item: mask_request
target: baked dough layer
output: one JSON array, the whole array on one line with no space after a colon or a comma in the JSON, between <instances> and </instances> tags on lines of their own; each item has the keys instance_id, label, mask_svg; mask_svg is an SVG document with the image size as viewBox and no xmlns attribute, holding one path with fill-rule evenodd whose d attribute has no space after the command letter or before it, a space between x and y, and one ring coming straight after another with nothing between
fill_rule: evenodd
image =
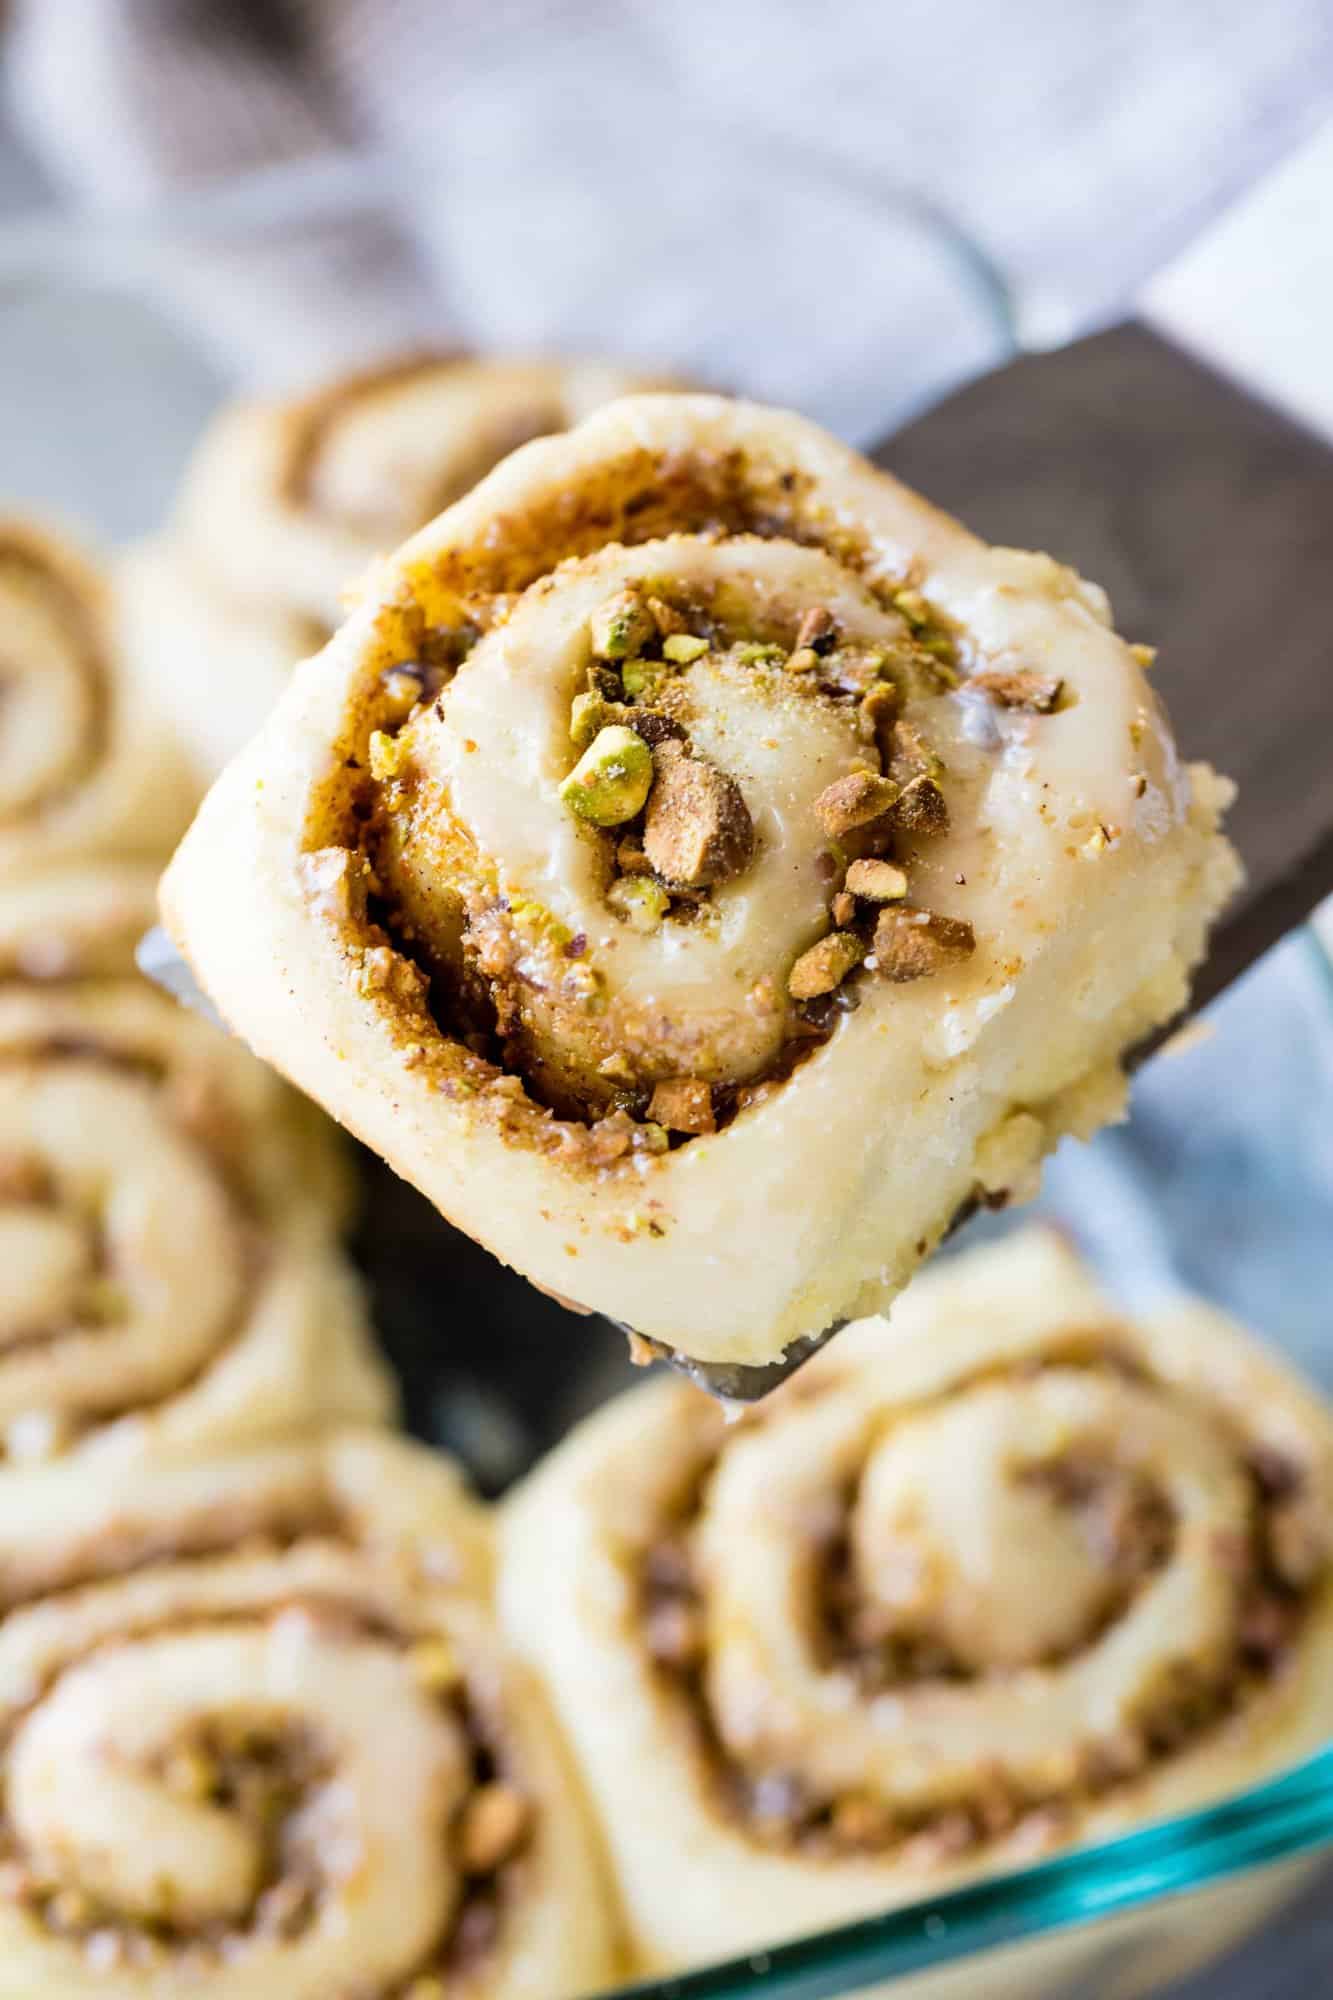
<instances>
[{"instance_id":1,"label":"baked dough layer","mask_svg":"<svg viewBox=\"0 0 1333 2000\"><path fill-rule=\"evenodd\" d=\"M527 439L563 429L609 399L643 385L622 370L600 364L422 353L333 380L303 398L234 403L215 418L194 452L165 532L123 553L117 568L117 604L136 665L207 779L242 746L281 693L294 664L320 648L345 615L350 593L373 563L488 472L501 457Z\"/></svg>"},{"instance_id":2,"label":"baked dough layer","mask_svg":"<svg viewBox=\"0 0 1333 2000\"><path fill-rule=\"evenodd\" d=\"M1333 1728L1333 1417L1312 1391L1215 1310L1187 1303L1135 1324L1122 1318L1059 1239L1036 1230L925 1274L883 1319L856 1323L795 1379L732 1425L687 1385L664 1378L622 1396L575 1431L505 1504L500 1599L511 1637L547 1679L604 1820L642 1972L724 1957L896 1905L1237 1792L1315 1751Z\"/></svg>"},{"instance_id":3,"label":"baked dough layer","mask_svg":"<svg viewBox=\"0 0 1333 2000\"><path fill-rule=\"evenodd\" d=\"M0 722L0 885L72 856L157 856L169 848L187 823L197 792L173 735L123 656L112 597L96 564L68 539L24 518L0 518L0 672L6 692Z\"/></svg>"},{"instance_id":4,"label":"baked dough layer","mask_svg":"<svg viewBox=\"0 0 1333 2000\"><path fill-rule=\"evenodd\" d=\"M707 1362L763 1362L838 1318L885 1304L968 1202L1029 1192L1042 1154L1066 1131L1086 1135L1123 1108L1122 1054L1177 1010L1238 865L1216 828L1230 788L1204 766L1182 766L1137 650L1115 637L1103 595L1046 557L990 548L802 419L717 397L629 398L563 436L525 446L400 551L323 654L300 669L266 727L216 784L166 877L162 907L177 942L228 1021L471 1234L537 1282ZM600 596L629 584L701 629L707 654L667 678L684 693L689 759L740 787L753 833L748 859L714 886L692 927L676 908L643 939L612 907L620 852L561 808L574 756L569 731ZM878 659L948 817L890 833L917 917L947 943L929 977L909 978L870 945L864 902L849 950L866 961L813 1004L796 995L798 961L838 919L831 902L858 847L829 832L827 771L882 778L895 796L913 783L893 750L837 737L846 692L799 634L814 591L832 603L838 674ZM669 1139L646 1094L660 1080L705 1085L718 1129ZM569 1051L577 1093L624 1055L625 1102L570 1107ZM677 1074L653 1073L655 1039ZM868 690L853 680L858 727Z\"/></svg>"}]
</instances>

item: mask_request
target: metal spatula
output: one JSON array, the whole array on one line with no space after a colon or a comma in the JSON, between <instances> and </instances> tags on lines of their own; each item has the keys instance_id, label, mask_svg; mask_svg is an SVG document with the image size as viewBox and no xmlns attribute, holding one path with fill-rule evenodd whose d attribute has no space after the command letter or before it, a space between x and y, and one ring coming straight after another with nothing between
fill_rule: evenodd
<instances>
[{"instance_id":1,"label":"metal spatula","mask_svg":"<svg viewBox=\"0 0 1333 2000\"><path fill-rule=\"evenodd\" d=\"M878 462L997 542L1049 550L1109 589L1119 629L1161 648L1155 676L1187 754L1211 759L1241 786L1229 825L1249 875L1195 984L1196 1006L1212 998L1333 890L1333 335L1333 125L1150 286L1137 315L1062 349L1026 356L959 391L871 453ZM799 1368L843 1323L837 1322L766 1367L704 1364L660 1346L659 1354L716 1397L755 1401ZM152 933L141 949L142 969L188 1003L212 1012L163 933ZM530 1292L533 1313L550 1310Z\"/></svg>"}]
</instances>

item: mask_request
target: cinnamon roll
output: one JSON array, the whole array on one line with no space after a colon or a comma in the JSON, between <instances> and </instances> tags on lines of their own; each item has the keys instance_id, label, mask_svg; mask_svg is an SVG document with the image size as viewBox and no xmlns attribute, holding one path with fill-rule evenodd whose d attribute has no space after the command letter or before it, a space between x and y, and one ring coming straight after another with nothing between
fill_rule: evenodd
<instances>
[{"instance_id":1,"label":"cinnamon roll","mask_svg":"<svg viewBox=\"0 0 1333 2000\"><path fill-rule=\"evenodd\" d=\"M34 860L11 878L0 877L0 981L18 977L30 981L133 974L136 945L156 921L158 862L94 855L50 862Z\"/></svg>"},{"instance_id":2,"label":"cinnamon roll","mask_svg":"<svg viewBox=\"0 0 1333 2000\"><path fill-rule=\"evenodd\" d=\"M1229 788L1205 766L1182 767L1138 649L1114 636L1103 595L1046 557L988 548L804 420L718 397L629 398L560 437L525 446L400 551L323 655L301 668L265 729L216 784L165 878L165 919L203 987L237 1029L466 1230L538 1283L707 1363L763 1363L841 1317L887 1301L967 1204L1027 1191L1044 1150L1121 1110L1121 1053L1177 1009L1237 866L1216 825Z\"/></svg>"},{"instance_id":3,"label":"cinnamon roll","mask_svg":"<svg viewBox=\"0 0 1333 2000\"><path fill-rule=\"evenodd\" d=\"M202 769L211 776L244 743L283 689L293 664L320 648L345 614L348 593L373 561L461 495L516 445L574 423L598 405L637 386L625 371L587 362L528 361L426 352L331 382L301 400L232 405L212 423L187 471L172 520L164 536L127 553L120 569L121 600L135 650Z\"/></svg>"},{"instance_id":4,"label":"cinnamon roll","mask_svg":"<svg viewBox=\"0 0 1333 2000\"><path fill-rule=\"evenodd\" d=\"M158 856L169 848L187 822L195 795L178 748L125 663L108 588L93 564L65 540L23 519L0 519L0 896L11 882L25 883L30 869L80 856Z\"/></svg>"},{"instance_id":5,"label":"cinnamon roll","mask_svg":"<svg viewBox=\"0 0 1333 2000\"><path fill-rule=\"evenodd\" d=\"M727 1955L888 1907L1241 1789L1314 1751L1333 1729L1333 1416L1304 1385L1218 1313L1193 1304L1135 1325L1123 1320L1060 1241L1036 1231L923 1276L885 1320L863 1321L733 1426L686 1384L666 1378L624 1395L575 1431L508 1504L501 1597L510 1634L545 1676L605 1821L643 1970Z\"/></svg>"},{"instance_id":6,"label":"cinnamon roll","mask_svg":"<svg viewBox=\"0 0 1333 2000\"><path fill-rule=\"evenodd\" d=\"M67 1466L45 1467L0 1499L0 1759L0 1996L124 2000L188 1991L208 2000L326 2000L334 1992L378 2000L562 2000L603 1983L615 1970L605 1889L577 1786L538 1688L499 1646L486 1605L489 1559L485 1521L446 1462L400 1439L343 1430L314 1441L135 1471L111 1492Z\"/></svg>"},{"instance_id":7,"label":"cinnamon roll","mask_svg":"<svg viewBox=\"0 0 1333 2000\"><path fill-rule=\"evenodd\" d=\"M372 1349L361 1292L335 1241L348 1198L346 1171L321 1121L235 1044L146 987L130 981L91 981L40 987L17 983L0 989L0 1503L36 1462L72 1452L87 1469L342 1418L387 1419L393 1400L386 1371Z\"/></svg>"}]
</instances>

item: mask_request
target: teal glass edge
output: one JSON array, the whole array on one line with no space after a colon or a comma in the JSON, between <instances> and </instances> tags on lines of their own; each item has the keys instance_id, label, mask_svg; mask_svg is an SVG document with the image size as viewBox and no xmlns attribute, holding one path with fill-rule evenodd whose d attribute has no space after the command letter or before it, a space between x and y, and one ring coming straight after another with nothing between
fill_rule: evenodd
<instances>
[{"instance_id":1,"label":"teal glass edge","mask_svg":"<svg viewBox=\"0 0 1333 2000\"><path fill-rule=\"evenodd\" d=\"M1148 1906L1156 1902L1333 1845L1333 1745L1294 1770L1243 1794L1182 1817L837 1929L693 1973L620 1989L638 2000L721 2000L762 1990L763 2000L819 2000Z\"/></svg>"}]
</instances>

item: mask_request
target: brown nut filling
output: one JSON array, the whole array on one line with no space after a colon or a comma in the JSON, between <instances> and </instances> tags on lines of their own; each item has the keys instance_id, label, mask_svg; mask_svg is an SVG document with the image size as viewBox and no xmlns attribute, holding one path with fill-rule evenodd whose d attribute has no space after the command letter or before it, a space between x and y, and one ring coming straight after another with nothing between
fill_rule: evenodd
<instances>
[{"instance_id":1,"label":"brown nut filling","mask_svg":"<svg viewBox=\"0 0 1333 2000\"><path fill-rule=\"evenodd\" d=\"M649 1119L672 1131L696 1136L710 1133L716 1130L711 1085L698 1079L676 1078L657 1084L651 1097L648 1114Z\"/></svg>"},{"instance_id":2,"label":"brown nut filling","mask_svg":"<svg viewBox=\"0 0 1333 2000\"><path fill-rule=\"evenodd\" d=\"M699 1769L721 1814L760 1846L832 1861L890 1854L911 1868L937 1868L1002 1840L1007 1861L1044 1851L1076 1836L1079 1814L1238 1717L1290 1657L1330 1558L1327 1532L1295 1581L1274 1560L1275 1528L1285 1509L1299 1509L1306 1481L1300 1465L1283 1457L1274 1485L1267 1448L1256 1445L1240 1458L1254 1486L1253 1529L1232 1548L1195 1547L1188 1561L1219 1564L1235 1586L1234 1644L1217 1659L1175 1661L1133 1713L1071 1745L1068 1758L1039 1783L990 1766L978 1769L968 1797L910 1809L861 1789L831 1798L812 1793L798 1770L759 1770L736 1761L715 1725L709 1681L709 1580L693 1549L723 1444L695 1461L687 1483L641 1555L638 1571L641 1640L664 1693L693 1734ZM809 1630L800 1641L822 1672L845 1672L858 1700L871 1701L938 1685L955 1703L966 1689L1013 1671L957 1657L948 1638L889 1603L868 1603L857 1581L850 1537L858 1496L855 1478L809 1529L813 1575ZM1150 1475L1117 1462L1115 1451L1085 1444L1059 1456L1012 1469L1015 1480L1045 1490L1085 1538L1091 1561L1104 1573L1105 1591L1090 1606L1086 1622L1046 1664L1074 1661L1109 1632L1178 1553L1175 1510ZM1139 1373L1112 1332L1080 1334L1078 1367ZM1072 1364L1063 1349L1022 1368L1025 1380ZM969 1385L958 1382L946 1395L967 1394Z\"/></svg>"}]
</instances>

